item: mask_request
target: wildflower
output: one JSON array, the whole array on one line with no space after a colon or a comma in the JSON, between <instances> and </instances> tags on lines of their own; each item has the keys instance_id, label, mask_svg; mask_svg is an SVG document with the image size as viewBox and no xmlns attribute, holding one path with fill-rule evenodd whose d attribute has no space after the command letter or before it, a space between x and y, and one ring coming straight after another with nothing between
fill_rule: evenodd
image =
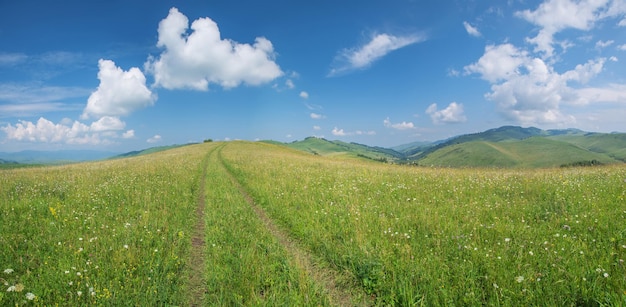
<instances>
[{"instance_id":1,"label":"wildflower","mask_svg":"<svg viewBox=\"0 0 626 307\"><path fill-rule=\"evenodd\" d=\"M515 278L516 282L520 283L524 281L524 277L522 276L518 276Z\"/></svg>"},{"instance_id":2,"label":"wildflower","mask_svg":"<svg viewBox=\"0 0 626 307\"><path fill-rule=\"evenodd\" d=\"M505 238L504 241L506 242L510 242L511 240L511 238Z\"/></svg>"},{"instance_id":3,"label":"wildflower","mask_svg":"<svg viewBox=\"0 0 626 307\"><path fill-rule=\"evenodd\" d=\"M14 270L10 268L8 268L4 270L5 275L6 274L10 274L14 272Z\"/></svg>"},{"instance_id":4,"label":"wildflower","mask_svg":"<svg viewBox=\"0 0 626 307\"><path fill-rule=\"evenodd\" d=\"M500 287L495 283L493 283L494 288L497 289Z\"/></svg>"},{"instance_id":5,"label":"wildflower","mask_svg":"<svg viewBox=\"0 0 626 307\"><path fill-rule=\"evenodd\" d=\"M129 247L126 243L124 246L125 249L128 249Z\"/></svg>"},{"instance_id":6,"label":"wildflower","mask_svg":"<svg viewBox=\"0 0 626 307\"><path fill-rule=\"evenodd\" d=\"M29 300L34 300L36 297L33 293L29 292L27 293L26 294L26 298Z\"/></svg>"},{"instance_id":7,"label":"wildflower","mask_svg":"<svg viewBox=\"0 0 626 307\"><path fill-rule=\"evenodd\" d=\"M82 295L82 291L77 291L77 295L80 297Z\"/></svg>"},{"instance_id":8,"label":"wildflower","mask_svg":"<svg viewBox=\"0 0 626 307\"><path fill-rule=\"evenodd\" d=\"M16 288L13 284L13 286L8 287L6 291L9 292L13 292L17 289Z\"/></svg>"},{"instance_id":9,"label":"wildflower","mask_svg":"<svg viewBox=\"0 0 626 307\"><path fill-rule=\"evenodd\" d=\"M603 275L606 279L607 278L609 277L609 274L605 272Z\"/></svg>"},{"instance_id":10,"label":"wildflower","mask_svg":"<svg viewBox=\"0 0 626 307\"><path fill-rule=\"evenodd\" d=\"M20 292L24 290L24 285L20 283L16 284L14 289L16 292Z\"/></svg>"}]
</instances>

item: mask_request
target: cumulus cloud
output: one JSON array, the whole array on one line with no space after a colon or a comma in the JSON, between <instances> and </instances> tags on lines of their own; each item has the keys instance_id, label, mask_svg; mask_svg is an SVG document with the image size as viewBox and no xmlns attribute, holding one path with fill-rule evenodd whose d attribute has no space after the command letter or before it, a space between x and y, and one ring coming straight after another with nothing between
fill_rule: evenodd
<instances>
[{"instance_id":1,"label":"cumulus cloud","mask_svg":"<svg viewBox=\"0 0 626 307\"><path fill-rule=\"evenodd\" d=\"M309 98L309 94L305 91L301 91L299 95L300 97L304 99L308 99Z\"/></svg>"},{"instance_id":2,"label":"cumulus cloud","mask_svg":"<svg viewBox=\"0 0 626 307\"><path fill-rule=\"evenodd\" d=\"M135 131L132 129L127 131L122 134L122 138L127 139L134 138L135 135Z\"/></svg>"},{"instance_id":3,"label":"cumulus cloud","mask_svg":"<svg viewBox=\"0 0 626 307\"><path fill-rule=\"evenodd\" d=\"M463 105L455 102L451 102L445 109L438 110L436 103L431 104L426 110L426 114L429 114L434 124L438 124L459 123L464 122L467 120L464 112Z\"/></svg>"},{"instance_id":4,"label":"cumulus cloud","mask_svg":"<svg viewBox=\"0 0 626 307\"><path fill-rule=\"evenodd\" d=\"M165 49L157 58L150 57L145 64L146 70L153 74L155 79L155 85L168 89L190 89L206 91L210 83L218 84L225 88L233 88L243 83L251 85L259 85L273 80L283 75L282 69L274 62L275 54L272 43L264 37L257 37L254 44L244 44L228 39L222 39L219 29L216 23L208 17L195 20L189 28L189 19L175 8L171 8L167 17L159 23L157 47Z\"/></svg>"},{"instance_id":5,"label":"cumulus cloud","mask_svg":"<svg viewBox=\"0 0 626 307\"><path fill-rule=\"evenodd\" d=\"M105 116L92 123L90 127L91 131L102 131L123 130L125 127L125 123L120 120L119 118L115 117L107 116Z\"/></svg>"},{"instance_id":6,"label":"cumulus cloud","mask_svg":"<svg viewBox=\"0 0 626 307\"><path fill-rule=\"evenodd\" d=\"M415 34L404 36L396 36L388 34L378 34L373 36L369 42L356 48L342 50L336 58L337 66L331 69L329 76L334 76L338 74L368 67L373 62L383 57L392 51L399 49L406 46L426 40L426 36Z\"/></svg>"},{"instance_id":7,"label":"cumulus cloud","mask_svg":"<svg viewBox=\"0 0 626 307\"><path fill-rule=\"evenodd\" d=\"M146 142L151 143L155 143L161 141L162 137L161 136L157 134L150 138L146 140Z\"/></svg>"},{"instance_id":8,"label":"cumulus cloud","mask_svg":"<svg viewBox=\"0 0 626 307\"><path fill-rule=\"evenodd\" d=\"M583 87L602 71L606 62L606 58L600 58L578 65L573 69L560 73L555 71L554 67L540 58L532 56L526 52L520 50L509 44L504 44L497 46L487 46L484 54L477 62L465 67L466 73L476 73L492 84L491 91L484 96L488 99L495 102L499 110L507 117L523 124L563 124L575 122L575 118L562 112L560 107L564 104L569 105L584 105L593 102L619 102L624 95L619 93L614 88L601 88ZM579 88L571 87L573 82L580 84Z\"/></svg>"},{"instance_id":9,"label":"cumulus cloud","mask_svg":"<svg viewBox=\"0 0 626 307\"><path fill-rule=\"evenodd\" d=\"M121 68L117 67L113 61L100 59L98 77L100 84L95 92L92 93L89 97L81 118L86 119L90 117L117 116L125 116L138 109L153 105L157 97L146 86L146 79L144 75L138 68L134 67L127 71L123 71Z\"/></svg>"},{"instance_id":10,"label":"cumulus cloud","mask_svg":"<svg viewBox=\"0 0 626 307\"><path fill-rule=\"evenodd\" d=\"M388 128L392 128L398 130L406 130L415 129L415 127L413 123L411 122L405 122L405 121L398 123L393 124L390 120L388 116L383 122L384 126Z\"/></svg>"},{"instance_id":11,"label":"cumulus cloud","mask_svg":"<svg viewBox=\"0 0 626 307\"><path fill-rule=\"evenodd\" d=\"M529 10L519 11L515 15L528 21L540 27L539 33L535 36L526 40L535 45L535 52L542 52L545 59L554 56L554 35L559 32L566 29L588 30L594 27L595 23L603 18L619 16L626 10L625 6L618 1L602 0L584 0L580 1L566 0L547 0L540 5L537 9L533 11Z\"/></svg>"},{"instance_id":12,"label":"cumulus cloud","mask_svg":"<svg viewBox=\"0 0 626 307\"><path fill-rule=\"evenodd\" d=\"M465 22L464 20L463 25L467 33L472 36L476 37L480 37L481 35L480 31L475 27L466 21Z\"/></svg>"},{"instance_id":13,"label":"cumulus cloud","mask_svg":"<svg viewBox=\"0 0 626 307\"><path fill-rule=\"evenodd\" d=\"M117 118L111 117L104 117L90 125L68 119L64 119L59 123L55 123L42 117L37 122L33 122L22 120L14 125L10 124L0 127L0 131L5 132L8 140L31 142L73 144L88 144L93 145L113 143L113 139L118 138L117 131L124 129L125 125L122 121ZM134 136L134 131L130 130L121 136L125 138Z\"/></svg>"},{"instance_id":14,"label":"cumulus cloud","mask_svg":"<svg viewBox=\"0 0 626 307\"><path fill-rule=\"evenodd\" d=\"M287 79L285 83L286 86L290 89L296 88L295 87L295 85L291 79Z\"/></svg>"},{"instance_id":15,"label":"cumulus cloud","mask_svg":"<svg viewBox=\"0 0 626 307\"><path fill-rule=\"evenodd\" d=\"M494 83L499 81L508 79L518 73L519 66L525 62L527 58L527 52L519 50L511 44L493 45L489 45L485 48L485 52L477 62L464 67L466 74L476 73L480 74L482 78L490 82Z\"/></svg>"},{"instance_id":16,"label":"cumulus cloud","mask_svg":"<svg viewBox=\"0 0 626 307\"><path fill-rule=\"evenodd\" d=\"M321 127L316 125L314 125L313 128L313 130L317 131L321 130Z\"/></svg>"}]
</instances>

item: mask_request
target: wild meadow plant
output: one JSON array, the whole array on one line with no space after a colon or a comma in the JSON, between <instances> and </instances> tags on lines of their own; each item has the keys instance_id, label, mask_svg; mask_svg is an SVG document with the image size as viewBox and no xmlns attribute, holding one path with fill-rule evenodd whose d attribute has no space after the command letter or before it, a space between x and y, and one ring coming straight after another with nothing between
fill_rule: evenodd
<instances>
[{"instance_id":1,"label":"wild meadow plant","mask_svg":"<svg viewBox=\"0 0 626 307\"><path fill-rule=\"evenodd\" d=\"M626 168L621 165L586 168L568 168L533 170L446 169L400 166L336 157L315 156L264 143L218 142L183 147L141 157L61 166L0 170L0 305L187 305L190 301L189 277L192 249L203 247L203 301L206 305L330 305L326 290L294 261L294 250L288 250L255 209L257 205L321 266L328 266L356 281L375 305L626 305ZM203 245L191 244L197 220L205 219ZM197 216L198 201L204 200L204 214ZM253 198L254 204L249 203L245 192Z\"/></svg>"},{"instance_id":2,"label":"wild meadow plant","mask_svg":"<svg viewBox=\"0 0 626 307\"><path fill-rule=\"evenodd\" d=\"M261 206L295 238L339 270L348 270L374 299L375 304L409 306L426 305L626 305L626 169L623 165L591 168L523 170L450 169L397 166L309 155L267 144L230 143L222 150L225 164Z\"/></svg>"},{"instance_id":3,"label":"wild meadow plant","mask_svg":"<svg viewBox=\"0 0 626 307\"><path fill-rule=\"evenodd\" d=\"M321 287L317 284L298 267L285 249L263 224L219 160L217 150L211 153L207 167L206 189L206 277L205 304L212 306L328 306L329 302Z\"/></svg>"},{"instance_id":4,"label":"wild meadow plant","mask_svg":"<svg viewBox=\"0 0 626 307\"><path fill-rule=\"evenodd\" d=\"M0 285L0 305L7 306L33 303L37 305L151 305L180 304L187 301L184 290L186 257L189 249L193 214L196 204L200 166L208 147L189 146L141 157L62 166L0 170Z\"/></svg>"}]
</instances>

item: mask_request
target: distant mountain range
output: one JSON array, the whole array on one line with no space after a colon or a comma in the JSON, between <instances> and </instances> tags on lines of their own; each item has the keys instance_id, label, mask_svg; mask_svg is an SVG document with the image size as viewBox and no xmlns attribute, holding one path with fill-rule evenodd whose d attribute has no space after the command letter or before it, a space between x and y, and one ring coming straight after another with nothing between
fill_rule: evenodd
<instances>
[{"instance_id":1,"label":"distant mountain range","mask_svg":"<svg viewBox=\"0 0 626 307\"><path fill-rule=\"evenodd\" d=\"M12 152L0 152L0 164L16 163L23 164L54 164L85 161L100 160L105 159L118 154L118 153L106 151L78 150L41 151L27 150L28 151Z\"/></svg>"},{"instance_id":2,"label":"distant mountain range","mask_svg":"<svg viewBox=\"0 0 626 307\"><path fill-rule=\"evenodd\" d=\"M174 145L154 147L141 150L124 153L105 151L79 150L40 151L26 150L28 151L12 152L8 153L4 152L0 152L0 165L15 164L58 164L100 160L109 159L129 157L143 155L183 146L188 144L183 145Z\"/></svg>"},{"instance_id":3,"label":"distant mountain range","mask_svg":"<svg viewBox=\"0 0 626 307\"><path fill-rule=\"evenodd\" d=\"M626 163L626 133L602 133L586 132L578 129L544 130L532 127L526 128L515 126L504 126L482 132L456 136L448 139L432 142L415 142L390 148L374 147L362 144L327 140L322 138L310 137L303 140L287 143L272 141L267 142L289 147L318 155L335 155L376 161L427 166L460 167L529 168ZM79 150L45 151L25 151L10 153L0 153L0 166L12 167L8 164L54 164L128 157L147 154L187 145L186 144L156 147L121 154L116 152Z\"/></svg>"},{"instance_id":4,"label":"distant mountain range","mask_svg":"<svg viewBox=\"0 0 626 307\"><path fill-rule=\"evenodd\" d=\"M417 142L389 148L371 147L366 145L311 137L304 140L283 144L289 147L321 155L341 154L381 161L429 166L458 167L490 167L505 168L522 167L526 168L626 163L626 133L595 133L582 131L577 129L545 130L532 127L526 128L515 126L505 126L478 133L462 135L435 142Z\"/></svg>"}]
</instances>

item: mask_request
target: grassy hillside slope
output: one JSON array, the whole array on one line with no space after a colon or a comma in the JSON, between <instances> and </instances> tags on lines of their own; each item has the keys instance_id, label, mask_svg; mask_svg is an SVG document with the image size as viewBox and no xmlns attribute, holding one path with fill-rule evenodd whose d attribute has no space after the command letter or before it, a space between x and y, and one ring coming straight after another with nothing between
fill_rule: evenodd
<instances>
[{"instance_id":1,"label":"grassy hillside slope","mask_svg":"<svg viewBox=\"0 0 626 307\"><path fill-rule=\"evenodd\" d=\"M602 153L592 152L568 142L550 139L543 137L532 137L523 140L500 142L475 141L447 146L433 152L418 161L419 165L454 167L521 167L526 168L549 167L555 167L594 160L604 164L616 163L620 162Z\"/></svg>"},{"instance_id":2,"label":"grassy hillside slope","mask_svg":"<svg viewBox=\"0 0 626 307\"><path fill-rule=\"evenodd\" d=\"M602 153L610 157L623 162L626 162L626 133L605 134L591 133L584 135L564 135L551 137L552 139L559 140L574 144L582 148L584 148L592 152Z\"/></svg>"}]
</instances>

